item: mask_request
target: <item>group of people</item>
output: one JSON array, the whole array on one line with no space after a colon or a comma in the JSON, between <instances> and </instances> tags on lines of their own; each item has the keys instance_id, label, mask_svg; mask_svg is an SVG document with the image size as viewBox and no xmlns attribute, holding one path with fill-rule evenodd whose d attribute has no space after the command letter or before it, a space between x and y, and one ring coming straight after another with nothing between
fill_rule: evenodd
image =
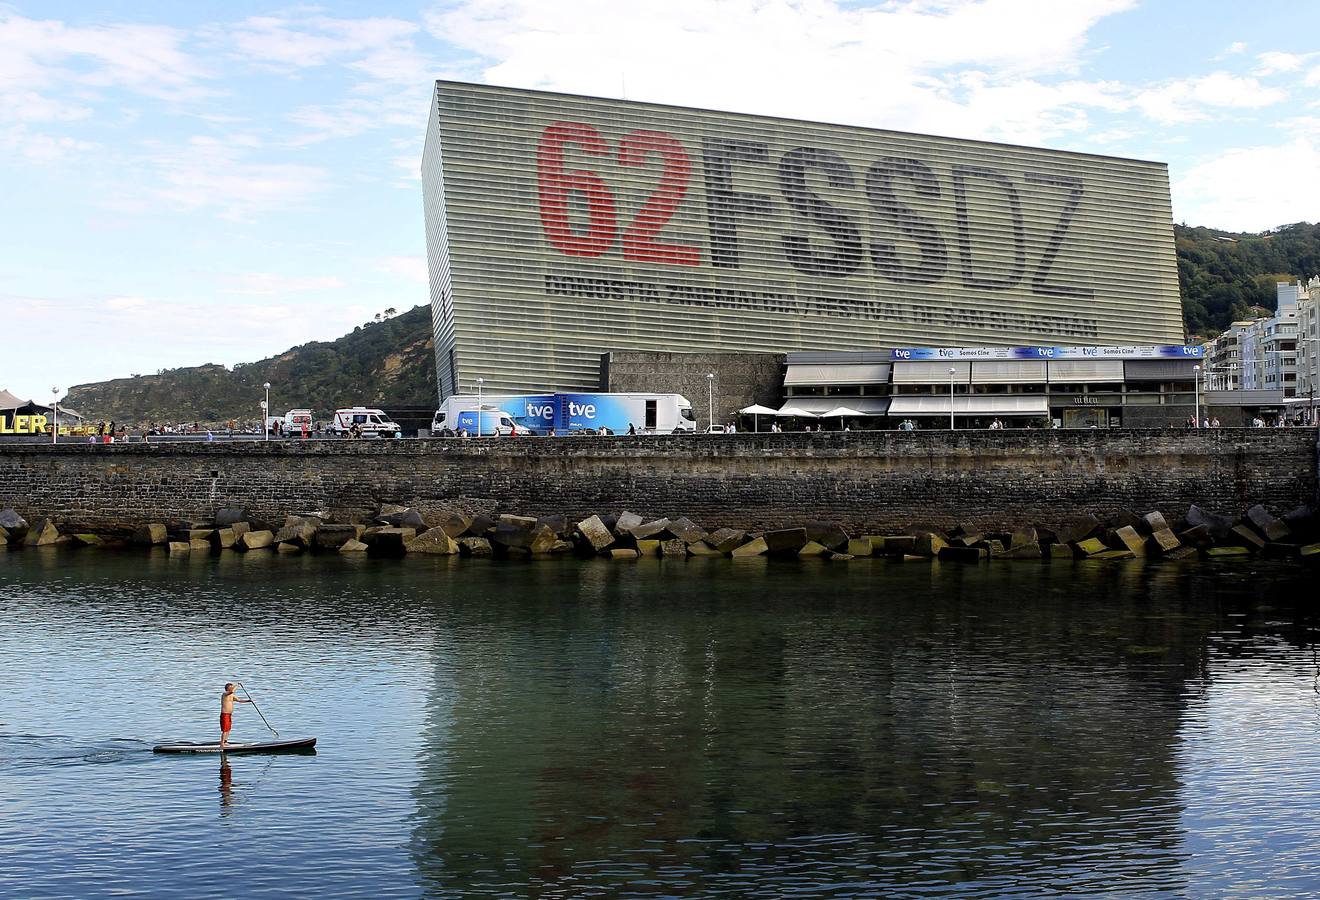
<instances>
[{"instance_id":1,"label":"group of people","mask_svg":"<svg viewBox=\"0 0 1320 900\"><path fill-rule=\"evenodd\" d=\"M1200 428L1208 429L1213 428L1221 428L1220 420L1216 417L1203 417L1201 421ZM1189 416L1185 424L1185 428L1190 429L1194 429L1198 427L1196 415Z\"/></svg>"}]
</instances>

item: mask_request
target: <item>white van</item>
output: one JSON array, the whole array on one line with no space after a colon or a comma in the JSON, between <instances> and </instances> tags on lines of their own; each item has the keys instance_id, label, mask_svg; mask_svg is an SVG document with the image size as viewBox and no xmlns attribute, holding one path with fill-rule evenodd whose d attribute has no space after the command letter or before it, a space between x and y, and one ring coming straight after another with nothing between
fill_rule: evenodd
<instances>
[{"instance_id":1,"label":"white van","mask_svg":"<svg viewBox=\"0 0 1320 900\"><path fill-rule=\"evenodd\" d=\"M342 436L347 436L354 425L357 425L364 436L379 436L392 437L400 430L400 426L391 420L383 410L377 408L353 407L337 409L329 430L333 433Z\"/></svg>"},{"instance_id":2,"label":"white van","mask_svg":"<svg viewBox=\"0 0 1320 900\"><path fill-rule=\"evenodd\" d=\"M313 422L312 409L291 409L284 415L282 423L285 435L301 435L305 426L309 434L313 429Z\"/></svg>"}]
</instances>

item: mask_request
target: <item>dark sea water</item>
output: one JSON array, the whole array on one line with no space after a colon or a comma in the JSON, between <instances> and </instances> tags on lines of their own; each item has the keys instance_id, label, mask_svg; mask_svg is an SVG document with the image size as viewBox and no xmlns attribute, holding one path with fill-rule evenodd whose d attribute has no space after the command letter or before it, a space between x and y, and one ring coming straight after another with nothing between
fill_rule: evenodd
<instances>
[{"instance_id":1,"label":"dark sea water","mask_svg":"<svg viewBox=\"0 0 1320 900\"><path fill-rule=\"evenodd\" d=\"M981 565L694 560L683 562L383 560L235 555L179 561L156 555L28 550L0 555L0 896L741 897L1032 897L1084 892L1099 896L1282 897L1320 894L1320 704L1314 575L1289 564L1000 563ZM214 738L222 682L242 679L283 736L317 736L315 756L154 756L154 741ZM236 741L268 735L251 707L239 708Z\"/></svg>"}]
</instances>

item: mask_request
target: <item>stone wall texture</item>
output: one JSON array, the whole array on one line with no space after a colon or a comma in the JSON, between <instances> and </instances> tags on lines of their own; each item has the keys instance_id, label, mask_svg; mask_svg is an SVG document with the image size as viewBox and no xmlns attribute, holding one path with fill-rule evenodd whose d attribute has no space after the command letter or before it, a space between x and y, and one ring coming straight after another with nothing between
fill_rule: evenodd
<instances>
[{"instance_id":1,"label":"stone wall texture","mask_svg":"<svg viewBox=\"0 0 1320 900\"><path fill-rule=\"evenodd\" d=\"M700 353L617 351L602 355L602 389L611 392L679 393L692 402L694 414L701 430L709 424L711 404L707 381L707 374L714 374L714 423L719 424L737 423L737 410L756 404L778 409L782 403L784 370L786 355L781 353Z\"/></svg>"},{"instance_id":2,"label":"stone wall texture","mask_svg":"<svg viewBox=\"0 0 1320 900\"><path fill-rule=\"evenodd\" d=\"M457 506L476 511L579 516L628 509L645 516L686 516L707 527L727 525L756 530L824 519L860 532L882 532L915 524L946 526L969 519L988 529L1020 523L1054 523L1083 512L1106 517L1125 509L1181 516L1191 502L1224 514L1238 514L1257 501L1277 513L1317 500L1317 432L1311 429L860 432L840 433L344 441L117 444L11 444L0 446L0 506L13 506L26 517L51 514L62 526L109 532L147 521L207 517L223 506L243 506L255 517L276 520L291 512L321 511L341 520L363 515L386 503L414 505L425 511Z\"/></svg>"}]
</instances>

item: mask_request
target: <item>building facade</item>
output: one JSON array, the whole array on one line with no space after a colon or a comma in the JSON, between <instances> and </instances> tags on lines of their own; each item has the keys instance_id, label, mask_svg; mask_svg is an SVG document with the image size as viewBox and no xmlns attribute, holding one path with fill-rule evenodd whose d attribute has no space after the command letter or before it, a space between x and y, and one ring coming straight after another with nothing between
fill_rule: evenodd
<instances>
[{"instance_id":1,"label":"building facade","mask_svg":"<svg viewBox=\"0 0 1320 900\"><path fill-rule=\"evenodd\" d=\"M1159 427L1184 423L1197 409L1197 381L1205 354L1201 347L1178 345L1154 347L1048 347L897 348L885 353L789 353L786 360L784 407L818 415L841 406L858 411L866 420L859 425L892 428L909 421L914 427L987 427L996 420L1005 427Z\"/></svg>"},{"instance_id":2,"label":"building facade","mask_svg":"<svg viewBox=\"0 0 1320 900\"><path fill-rule=\"evenodd\" d=\"M937 341L952 344L1175 344L1184 340L1165 164L767 117L440 81L432 97L422 171L439 395L471 391L480 377L491 391L580 390L599 385L601 354L617 351L700 353L871 350Z\"/></svg>"}]
</instances>

